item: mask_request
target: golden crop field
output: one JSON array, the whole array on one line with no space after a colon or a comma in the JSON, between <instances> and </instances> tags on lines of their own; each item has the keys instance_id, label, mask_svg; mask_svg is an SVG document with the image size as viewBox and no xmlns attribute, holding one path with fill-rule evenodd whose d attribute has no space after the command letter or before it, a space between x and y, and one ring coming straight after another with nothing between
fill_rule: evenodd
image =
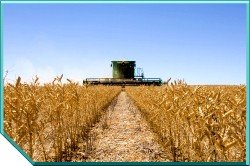
<instances>
[{"instance_id":1,"label":"golden crop field","mask_svg":"<svg viewBox=\"0 0 250 166\"><path fill-rule=\"evenodd\" d=\"M132 103L134 103L142 116L146 121L150 128L157 136L157 141L163 148L169 161L245 161L246 151L246 86L193 86L180 82L171 83L171 85L153 86L127 86L122 90L120 86L86 85L80 85L70 80L66 83L61 82L62 77L58 77L51 83L40 85L37 77L32 83L22 83L21 78L19 76L15 84L5 84L4 89L4 130L34 161L73 161L76 154L75 151L79 151L79 146L84 147L83 152L87 149L92 149L92 138L89 138L89 132L102 117L106 118L106 125L102 133L112 133L105 144L114 142L114 147L129 143L125 139L121 140L121 136L116 130L115 125L121 133L123 126L127 123L131 123L124 130L124 136L129 131L134 131L131 128L137 124L140 118L133 107ZM117 97L121 94L117 106L113 107L114 111L105 116L105 111ZM121 119L126 116L125 112L130 114L130 117L125 120L137 117L137 121L133 123ZM135 129L137 133L131 135L138 136L145 130L138 127ZM117 133L122 143L115 144L114 137ZM102 154L110 149L101 150ZM108 136L98 138L107 138ZM146 128L144 124L142 128ZM113 120L112 113L114 114Z\"/></svg>"},{"instance_id":2,"label":"golden crop field","mask_svg":"<svg viewBox=\"0 0 250 166\"><path fill-rule=\"evenodd\" d=\"M60 83L62 78L57 78L51 83L40 86L37 79L31 84L21 83L21 79L20 76L17 80L15 85L11 84L7 84L4 88L4 130L34 161L66 161L67 159L71 160L72 156L70 153L78 147L77 143L82 142L88 149L88 131L99 118L102 115L103 111L120 91L121 87L87 86L81 86L69 80L67 84Z\"/></svg>"},{"instance_id":3,"label":"golden crop field","mask_svg":"<svg viewBox=\"0 0 250 166\"><path fill-rule=\"evenodd\" d=\"M131 97L135 102L150 125L153 131L156 132L162 145L167 149L168 155L173 161L245 161L246 151L246 86L190 86L183 83L176 83L169 86L153 87L126 87L126 90Z\"/></svg>"}]
</instances>

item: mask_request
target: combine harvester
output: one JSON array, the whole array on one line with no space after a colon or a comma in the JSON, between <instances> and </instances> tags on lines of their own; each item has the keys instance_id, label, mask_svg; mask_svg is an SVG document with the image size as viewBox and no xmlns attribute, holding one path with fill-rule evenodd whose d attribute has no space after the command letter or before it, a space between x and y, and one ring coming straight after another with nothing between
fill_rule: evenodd
<instances>
[{"instance_id":1,"label":"combine harvester","mask_svg":"<svg viewBox=\"0 0 250 166\"><path fill-rule=\"evenodd\" d=\"M103 85L123 85L121 86L130 85L156 85L158 86L162 84L162 79L160 78L144 78L143 68L136 68L136 61L111 61L112 72L113 78L85 78L87 79L83 81L84 84ZM136 75L135 73L136 70Z\"/></svg>"}]
</instances>

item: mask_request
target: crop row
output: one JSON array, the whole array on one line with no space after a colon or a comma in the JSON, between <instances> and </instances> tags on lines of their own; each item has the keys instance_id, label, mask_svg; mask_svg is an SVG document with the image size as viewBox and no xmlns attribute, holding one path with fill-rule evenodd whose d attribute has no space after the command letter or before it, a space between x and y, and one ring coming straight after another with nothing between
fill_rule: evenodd
<instances>
[{"instance_id":1,"label":"crop row","mask_svg":"<svg viewBox=\"0 0 250 166\"><path fill-rule=\"evenodd\" d=\"M120 87L94 86L80 85L69 80L65 85L61 81L62 77L58 77L51 83L40 85L37 78L31 83L21 83L21 78L19 77L15 84L6 84L4 87L4 130L34 161L72 161L72 151L75 151L78 147L79 143L82 143L87 150L88 146L88 131L99 119L103 112L103 111L120 91Z\"/></svg>"},{"instance_id":2,"label":"crop row","mask_svg":"<svg viewBox=\"0 0 250 166\"><path fill-rule=\"evenodd\" d=\"M158 135L159 141L165 148L171 161L245 161L246 151L246 139L245 135L246 129L246 86L189 86L182 82L174 84L161 86L161 87L146 86L134 87L126 87L126 90L135 103L141 111L143 116L146 118L152 129Z\"/></svg>"}]
</instances>

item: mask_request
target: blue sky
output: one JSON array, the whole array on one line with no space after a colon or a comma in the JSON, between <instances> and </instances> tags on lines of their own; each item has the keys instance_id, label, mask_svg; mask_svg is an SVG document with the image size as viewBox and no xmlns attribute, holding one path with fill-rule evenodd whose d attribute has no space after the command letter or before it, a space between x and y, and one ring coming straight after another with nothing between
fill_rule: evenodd
<instances>
[{"instance_id":1,"label":"blue sky","mask_svg":"<svg viewBox=\"0 0 250 166\"><path fill-rule=\"evenodd\" d=\"M3 47L4 71L8 70L7 81L11 82L18 76L22 77L23 81L31 81L33 76L38 75L42 82L52 81L56 75L64 74L65 78L81 81L87 77L111 77L110 60L136 60L138 68L143 66L145 77L159 77L166 81L169 77L173 79L183 79L190 84L246 84L246 4L5 4L3 8Z\"/></svg>"}]
</instances>

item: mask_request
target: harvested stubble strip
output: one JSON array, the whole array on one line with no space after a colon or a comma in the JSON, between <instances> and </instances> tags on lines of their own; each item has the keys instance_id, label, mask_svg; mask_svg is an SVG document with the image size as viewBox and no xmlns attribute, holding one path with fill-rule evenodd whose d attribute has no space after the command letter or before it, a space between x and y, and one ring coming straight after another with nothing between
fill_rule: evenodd
<instances>
[{"instance_id":1,"label":"harvested stubble strip","mask_svg":"<svg viewBox=\"0 0 250 166\"><path fill-rule=\"evenodd\" d=\"M134 104L125 92L121 92L118 97L116 102L113 103L109 108L106 114L94 128L90 132L93 137L93 147L89 154L87 161L95 161L122 162L120 161L127 162L165 161L169 161L164 154L163 149L157 142L155 138L155 134L151 131L149 127Z\"/></svg>"}]
</instances>

